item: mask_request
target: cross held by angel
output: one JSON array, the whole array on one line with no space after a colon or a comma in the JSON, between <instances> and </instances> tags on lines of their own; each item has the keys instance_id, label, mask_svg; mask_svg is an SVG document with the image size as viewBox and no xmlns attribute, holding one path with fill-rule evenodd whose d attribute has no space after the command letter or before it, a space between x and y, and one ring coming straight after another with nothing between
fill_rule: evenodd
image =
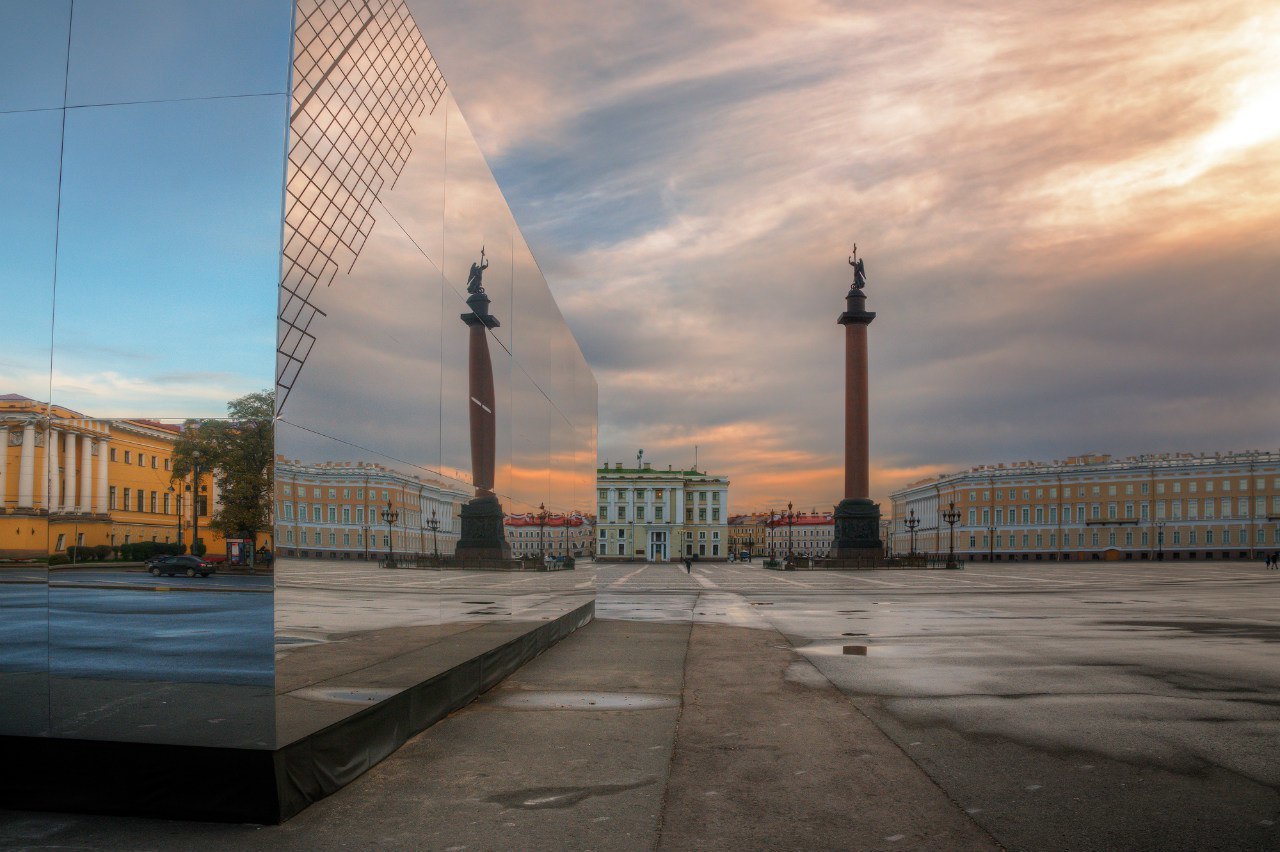
<instances>
[{"instance_id":1,"label":"cross held by angel","mask_svg":"<svg viewBox=\"0 0 1280 852\"><path fill-rule=\"evenodd\" d=\"M485 248L482 246L479 263L473 263L471 266L466 287L468 293L473 294L482 294L485 292L482 285L482 278L484 270L488 268L489 263L485 256Z\"/></svg>"},{"instance_id":2,"label":"cross held by angel","mask_svg":"<svg viewBox=\"0 0 1280 852\"><path fill-rule=\"evenodd\" d=\"M855 278L850 288L860 290L865 288L867 281L864 260L857 257L857 246L855 242L851 254L848 260L849 265L855 269Z\"/></svg>"}]
</instances>

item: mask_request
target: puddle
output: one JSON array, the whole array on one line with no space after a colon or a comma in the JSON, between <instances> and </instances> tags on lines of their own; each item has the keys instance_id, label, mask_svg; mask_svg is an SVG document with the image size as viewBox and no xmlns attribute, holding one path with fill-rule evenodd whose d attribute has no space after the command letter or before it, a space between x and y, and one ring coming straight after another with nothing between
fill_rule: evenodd
<instances>
[{"instance_id":1,"label":"puddle","mask_svg":"<svg viewBox=\"0 0 1280 852\"><path fill-rule=\"evenodd\" d=\"M822 642L795 649L802 654L816 656L903 656L914 655L926 650L922 646L902 645L861 644L854 645L837 642Z\"/></svg>"},{"instance_id":2,"label":"puddle","mask_svg":"<svg viewBox=\"0 0 1280 852\"><path fill-rule=\"evenodd\" d=\"M572 806L589 797L615 794L643 787L655 783L653 779L624 784L606 784L581 787L540 787L500 794L488 797L487 801L510 808L533 809L563 808Z\"/></svg>"},{"instance_id":3,"label":"puddle","mask_svg":"<svg viewBox=\"0 0 1280 852\"><path fill-rule=\"evenodd\" d=\"M289 695L309 700L348 704L363 704L380 702L397 694L402 690L393 688L368 688L352 687L348 688L338 687L329 688L319 687L309 687L288 693Z\"/></svg>"},{"instance_id":4,"label":"puddle","mask_svg":"<svg viewBox=\"0 0 1280 852\"><path fill-rule=\"evenodd\" d=\"M647 693L625 693L574 691L527 692L511 690L497 694L487 702L505 707L542 710L547 709L572 710L638 710L679 707L680 701L676 696Z\"/></svg>"}]
</instances>

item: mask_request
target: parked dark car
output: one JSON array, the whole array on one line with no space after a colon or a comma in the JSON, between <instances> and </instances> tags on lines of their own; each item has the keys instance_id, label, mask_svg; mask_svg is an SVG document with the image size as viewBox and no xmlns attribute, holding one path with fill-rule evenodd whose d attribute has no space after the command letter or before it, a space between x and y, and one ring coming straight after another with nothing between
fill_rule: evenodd
<instances>
[{"instance_id":1,"label":"parked dark car","mask_svg":"<svg viewBox=\"0 0 1280 852\"><path fill-rule=\"evenodd\" d=\"M176 558L171 554L167 554L163 555L156 555L144 560L143 564L146 569L150 570L155 566L171 559Z\"/></svg>"},{"instance_id":2,"label":"parked dark car","mask_svg":"<svg viewBox=\"0 0 1280 852\"><path fill-rule=\"evenodd\" d=\"M149 566L150 573L155 576L166 575L171 576L182 573L189 577L193 577L197 574L205 578L216 571L215 566L199 557L187 555L165 557Z\"/></svg>"}]
</instances>

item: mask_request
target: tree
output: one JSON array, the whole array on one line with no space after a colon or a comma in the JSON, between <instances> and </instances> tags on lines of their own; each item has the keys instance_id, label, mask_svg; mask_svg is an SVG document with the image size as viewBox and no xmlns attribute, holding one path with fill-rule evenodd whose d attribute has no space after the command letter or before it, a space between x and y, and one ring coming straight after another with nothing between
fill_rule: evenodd
<instances>
[{"instance_id":1,"label":"tree","mask_svg":"<svg viewBox=\"0 0 1280 852\"><path fill-rule=\"evenodd\" d=\"M208 526L228 537L255 539L258 532L270 529L272 520L274 453L274 392L265 389L228 402L228 417L224 419L187 420L174 448L172 478L177 482L195 473L197 482L200 475L212 473L219 492L220 504Z\"/></svg>"}]
</instances>

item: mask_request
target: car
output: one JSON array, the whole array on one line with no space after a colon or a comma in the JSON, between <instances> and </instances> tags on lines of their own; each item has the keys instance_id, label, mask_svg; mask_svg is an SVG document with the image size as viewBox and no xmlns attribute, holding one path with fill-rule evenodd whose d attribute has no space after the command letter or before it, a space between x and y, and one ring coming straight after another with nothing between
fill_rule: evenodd
<instances>
[{"instance_id":1,"label":"car","mask_svg":"<svg viewBox=\"0 0 1280 852\"><path fill-rule=\"evenodd\" d=\"M149 569L153 576L167 575L171 576L182 572L189 577L193 577L197 574L203 577L207 577L216 571L215 566L199 557L189 555L168 556L162 560L151 565Z\"/></svg>"},{"instance_id":2,"label":"car","mask_svg":"<svg viewBox=\"0 0 1280 852\"><path fill-rule=\"evenodd\" d=\"M143 562L144 567L150 571L155 566L175 557L171 554L163 554L150 557Z\"/></svg>"}]
</instances>

